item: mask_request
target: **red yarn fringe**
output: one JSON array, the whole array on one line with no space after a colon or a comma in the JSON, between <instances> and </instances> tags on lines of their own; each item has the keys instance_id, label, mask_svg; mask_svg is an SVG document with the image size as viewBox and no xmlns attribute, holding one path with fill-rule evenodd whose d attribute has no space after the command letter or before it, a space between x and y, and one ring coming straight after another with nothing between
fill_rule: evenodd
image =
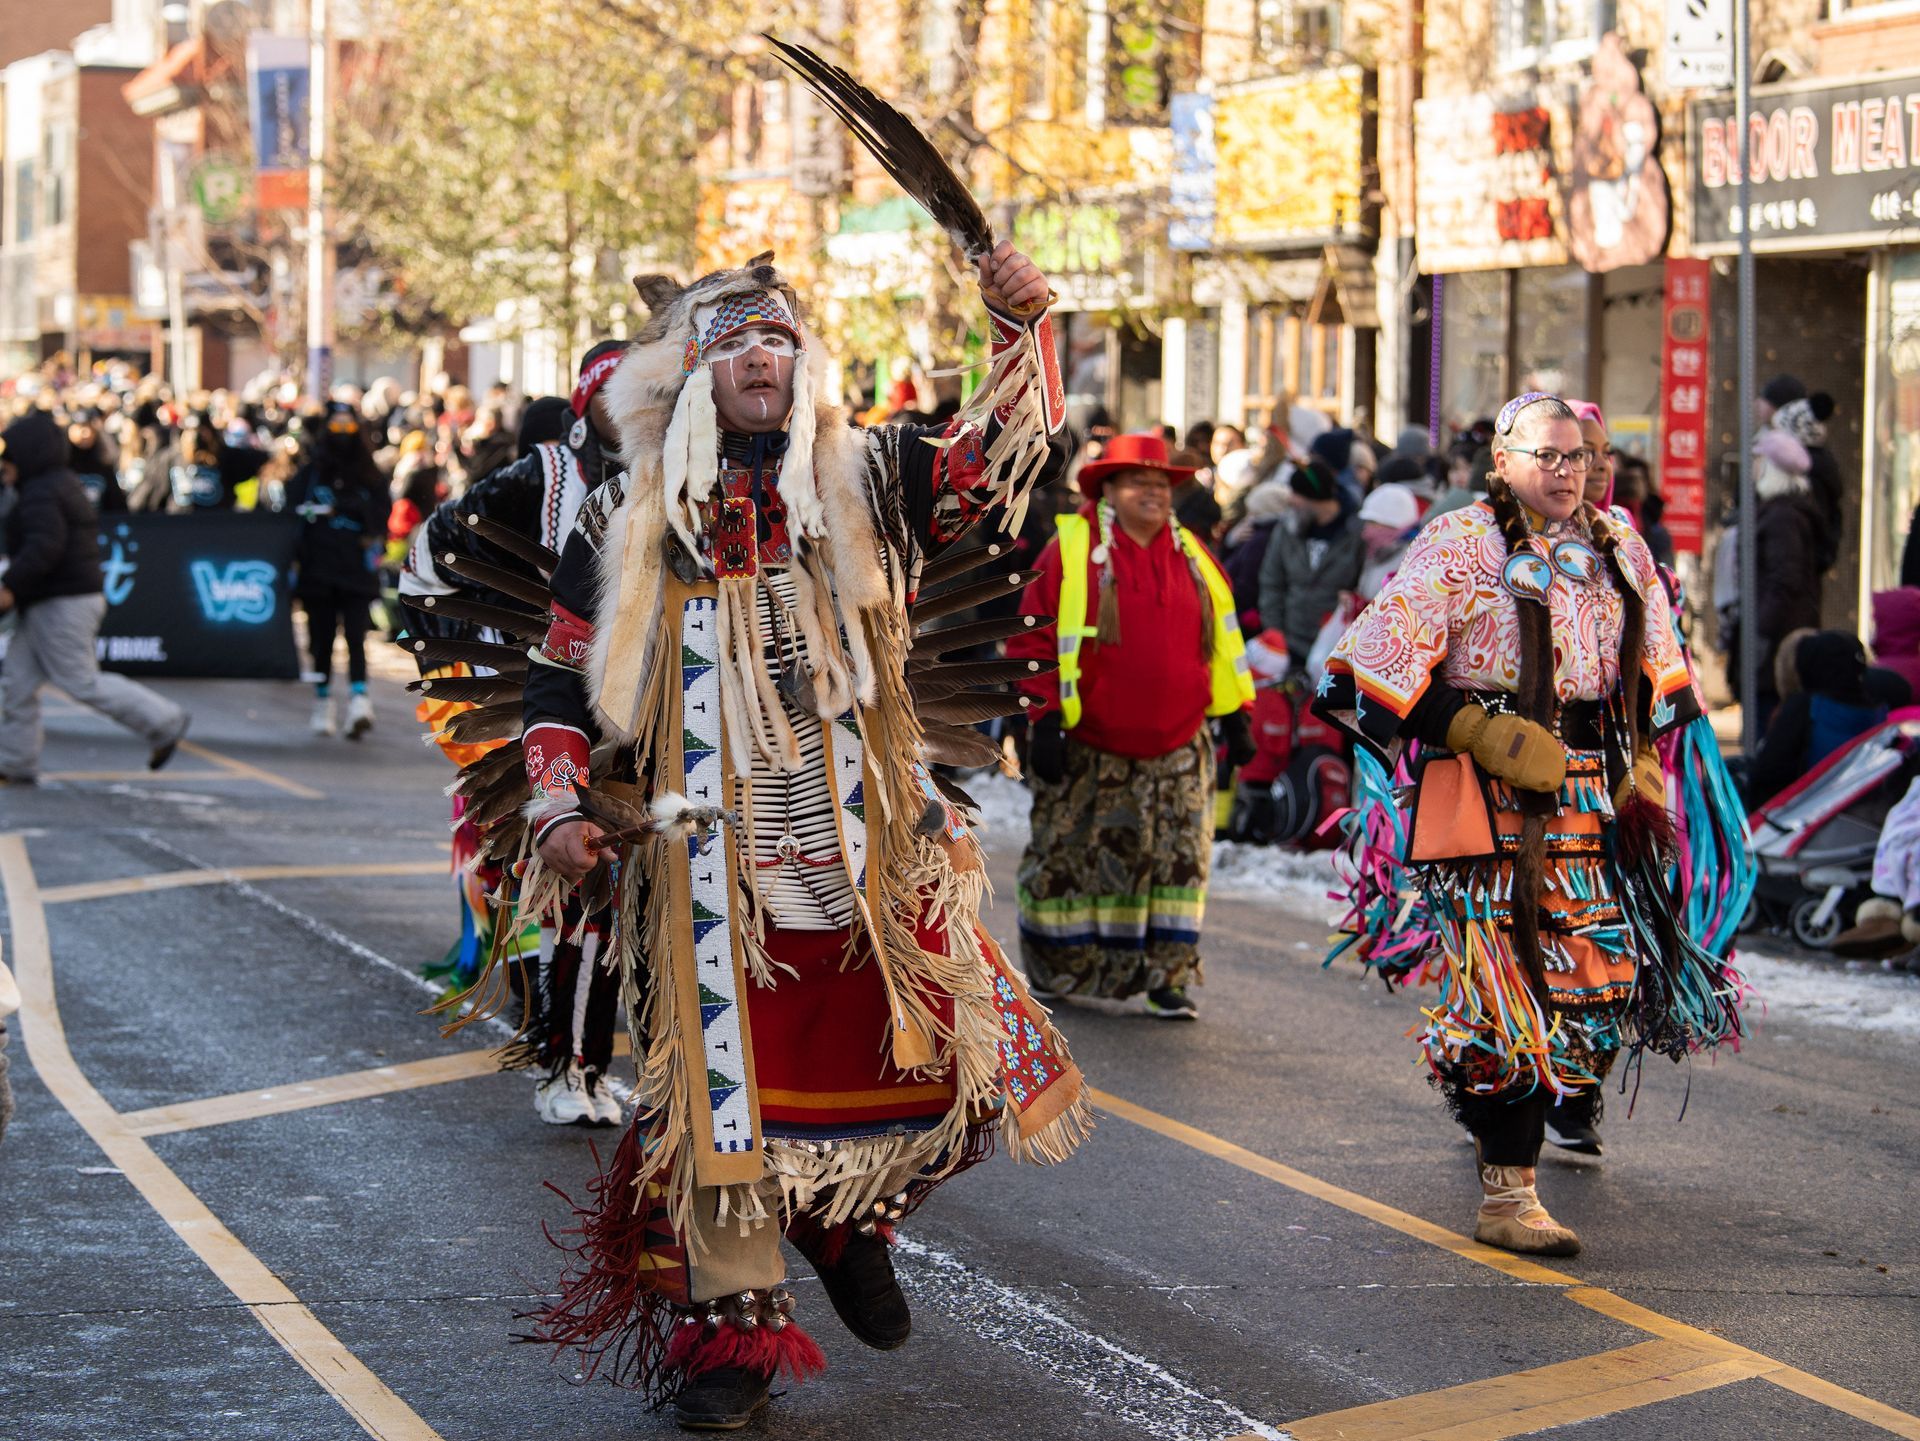
<instances>
[{"instance_id":1,"label":"red yarn fringe","mask_svg":"<svg viewBox=\"0 0 1920 1441\"><path fill-rule=\"evenodd\" d=\"M827 1360L815 1341L795 1322L777 1330L763 1324L747 1330L726 1321L710 1329L702 1320L678 1325L665 1355L664 1366L680 1380L690 1380L706 1372L734 1366L768 1378L783 1375L796 1384L824 1372Z\"/></svg>"},{"instance_id":2,"label":"red yarn fringe","mask_svg":"<svg viewBox=\"0 0 1920 1441\"><path fill-rule=\"evenodd\" d=\"M1630 870L1661 870L1675 852L1677 844L1671 820L1665 807L1637 793L1632 793L1617 810L1615 828L1615 852L1617 860Z\"/></svg>"},{"instance_id":3,"label":"red yarn fringe","mask_svg":"<svg viewBox=\"0 0 1920 1441\"><path fill-rule=\"evenodd\" d=\"M613 1384L643 1390L656 1402L670 1394L675 1382L666 1361L681 1296L667 1294L642 1278L657 1274L644 1264L649 1217L634 1184L641 1167L641 1122L637 1117L619 1141L610 1164L589 1185L589 1203L580 1206L550 1181L547 1186L570 1205L578 1224L560 1236L547 1229L548 1241L569 1254L571 1266L561 1283L561 1295L551 1305L518 1318L533 1323L531 1333L515 1338L579 1352L586 1377L602 1375Z\"/></svg>"}]
</instances>

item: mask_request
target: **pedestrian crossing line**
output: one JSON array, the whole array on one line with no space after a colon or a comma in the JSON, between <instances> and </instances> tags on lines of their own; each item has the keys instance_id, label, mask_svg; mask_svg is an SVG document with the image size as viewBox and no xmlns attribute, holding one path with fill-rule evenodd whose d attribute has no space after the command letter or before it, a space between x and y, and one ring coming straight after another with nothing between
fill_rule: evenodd
<instances>
[{"instance_id":1,"label":"pedestrian crossing line","mask_svg":"<svg viewBox=\"0 0 1920 1441\"><path fill-rule=\"evenodd\" d=\"M1759 1358L1728 1357L1721 1348L1658 1338L1616 1350L1448 1388L1288 1422L1285 1429L1292 1441L1459 1441L1496 1441L1606 1416L1759 1376L1766 1366Z\"/></svg>"},{"instance_id":2,"label":"pedestrian crossing line","mask_svg":"<svg viewBox=\"0 0 1920 1441\"><path fill-rule=\"evenodd\" d=\"M270 1087L119 1113L119 1117L131 1133L141 1137L176 1133L494 1075L501 1074L496 1048L484 1047L402 1063ZM616 1058L630 1055L630 1039L623 1034L615 1036L613 1053Z\"/></svg>"},{"instance_id":3,"label":"pedestrian crossing line","mask_svg":"<svg viewBox=\"0 0 1920 1441\"><path fill-rule=\"evenodd\" d=\"M179 743L179 749L210 761L235 775L254 780L306 800L321 800L326 798L325 793L279 775L273 771L221 753L192 740L183 739Z\"/></svg>"},{"instance_id":4,"label":"pedestrian crossing line","mask_svg":"<svg viewBox=\"0 0 1920 1441\"><path fill-rule=\"evenodd\" d=\"M444 859L405 862L193 868L49 888L39 894L43 906L147 893L182 887L225 884L246 881L352 877L448 876L448 861Z\"/></svg>"},{"instance_id":5,"label":"pedestrian crossing line","mask_svg":"<svg viewBox=\"0 0 1920 1441\"><path fill-rule=\"evenodd\" d=\"M1740 1375L1729 1375L1715 1385L1745 1378L1762 1379L1910 1441L1920 1441L1920 1418L1642 1306L1571 1275L1479 1243L1421 1218L1289 1167L1229 1141L1106 1092L1089 1089L1096 1112L1127 1121L1210 1156L1524 1282L1559 1287L1569 1300L1655 1336L1748 1368ZM1425 1438L1431 1434L1422 1423L1390 1435ZM1518 1435L1524 1432L1495 1431L1488 1436ZM1665 1398L1651 1395L1642 1405ZM1458 1441L1481 1432L1462 1433ZM1322 1438L1342 1434L1322 1431Z\"/></svg>"},{"instance_id":6,"label":"pedestrian crossing line","mask_svg":"<svg viewBox=\"0 0 1920 1441\"><path fill-rule=\"evenodd\" d=\"M444 1439L360 1361L264 1263L254 1256L152 1149L145 1139L133 1133L81 1071L69 1047L58 1009L45 913L24 837L0 834L0 889L6 897L21 1005L25 1049L39 1079L157 1213L303 1369L376 1441L440 1441Z\"/></svg>"}]
</instances>

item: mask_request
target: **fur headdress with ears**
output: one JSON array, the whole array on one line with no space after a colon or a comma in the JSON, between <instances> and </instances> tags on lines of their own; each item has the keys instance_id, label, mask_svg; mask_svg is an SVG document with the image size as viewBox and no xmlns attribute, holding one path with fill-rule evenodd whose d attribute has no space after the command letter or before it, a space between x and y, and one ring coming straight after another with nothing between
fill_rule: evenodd
<instances>
[{"instance_id":1,"label":"fur headdress with ears","mask_svg":"<svg viewBox=\"0 0 1920 1441\"><path fill-rule=\"evenodd\" d=\"M769 251L737 269L714 272L683 287L664 275L637 276L635 286L652 314L606 387L606 403L630 479L629 492L660 487L669 525L691 556L698 557L693 537L699 526L699 506L710 497L717 479L718 435L709 368L702 363L696 313L732 300L770 292L783 305L804 350L795 369L793 408L787 426L790 439L778 486L790 529L799 539L820 540L826 521L813 468L817 388L827 359L805 326L794 289L772 264Z\"/></svg>"}]
</instances>

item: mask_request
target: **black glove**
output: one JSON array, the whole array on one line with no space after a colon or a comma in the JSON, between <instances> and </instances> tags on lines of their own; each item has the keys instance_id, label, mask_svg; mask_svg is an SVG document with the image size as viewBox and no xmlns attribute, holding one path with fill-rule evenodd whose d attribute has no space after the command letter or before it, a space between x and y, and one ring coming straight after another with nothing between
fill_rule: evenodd
<instances>
[{"instance_id":1,"label":"black glove","mask_svg":"<svg viewBox=\"0 0 1920 1441\"><path fill-rule=\"evenodd\" d=\"M1246 765L1255 757L1257 750L1252 733L1250 714L1244 709L1231 712L1219 718L1220 737L1226 749L1226 757L1230 766L1237 769Z\"/></svg>"},{"instance_id":2,"label":"black glove","mask_svg":"<svg viewBox=\"0 0 1920 1441\"><path fill-rule=\"evenodd\" d=\"M1034 778L1047 785L1059 785L1064 781L1066 740L1060 716L1057 712L1051 712L1032 724L1028 745L1028 769Z\"/></svg>"}]
</instances>

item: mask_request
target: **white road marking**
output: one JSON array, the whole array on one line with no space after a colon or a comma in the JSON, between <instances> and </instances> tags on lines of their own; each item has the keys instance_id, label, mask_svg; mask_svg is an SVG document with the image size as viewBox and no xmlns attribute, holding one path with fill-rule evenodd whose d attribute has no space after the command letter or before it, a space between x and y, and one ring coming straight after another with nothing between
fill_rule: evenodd
<instances>
[{"instance_id":1,"label":"white road marking","mask_svg":"<svg viewBox=\"0 0 1920 1441\"><path fill-rule=\"evenodd\" d=\"M1082 1393L1111 1416L1144 1435L1164 1441L1194 1441L1248 1435L1287 1441L1287 1434L1190 1385L1157 1363L1097 1334L1037 1298L999 1282L955 1256L904 1235L896 1239L895 1254L912 1262L901 1268L901 1281L918 1305L929 1305L996 1347L1028 1358L1057 1382Z\"/></svg>"}]
</instances>

